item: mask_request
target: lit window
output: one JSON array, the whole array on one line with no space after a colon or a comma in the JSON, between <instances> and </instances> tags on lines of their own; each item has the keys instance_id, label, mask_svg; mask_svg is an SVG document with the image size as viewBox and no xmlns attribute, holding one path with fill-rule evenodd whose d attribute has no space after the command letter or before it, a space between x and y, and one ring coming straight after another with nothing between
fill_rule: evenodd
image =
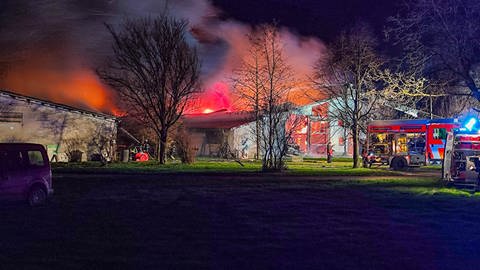
<instances>
[{"instance_id":1,"label":"lit window","mask_svg":"<svg viewBox=\"0 0 480 270\"><path fill-rule=\"evenodd\" d=\"M433 131L433 138L436 139L446 139L447 135L447 132L445 128L435 128Z\"/></svg>"}]
</instances>

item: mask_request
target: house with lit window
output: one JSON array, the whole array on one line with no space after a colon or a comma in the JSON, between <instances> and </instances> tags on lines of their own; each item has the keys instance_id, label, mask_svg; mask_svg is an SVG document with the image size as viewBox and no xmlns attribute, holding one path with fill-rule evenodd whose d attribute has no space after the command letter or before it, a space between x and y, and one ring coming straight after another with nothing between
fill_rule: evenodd
<instances>
[{"instance_id":1,"label":"house with lit window","mask_svg":"<svg viewBox=\"0 0 480 270\"><path fill-rule=\"evenodd\" d=\"M325 157L327 154L327 146L329 142L333 151L333 156L344 156L351 157L353 154L353 147L352 138L349 132L348 128L344 127L342 121L332 118L334 107L330 105L331 101L329 98L321 101L302 106L298 110L298 114L302 115L304 119L294 132L293 139L300 151L304 156L321 157Z\"/></svg>"},{"instance_id":2,"label":"house with lit window","mask_svg":"<svg viewBox=\"0 0 480 270\"><path fill-rule=\"evenodd\" d=\"M0 90L0 142L22 142L42 144L47 150L49 157L52 161L85 161L98 159L101 154L113 159L115 155L117 128L117 122L115 117L107 114L77 108L8 91Z\"/></svg>"}]
</instances>

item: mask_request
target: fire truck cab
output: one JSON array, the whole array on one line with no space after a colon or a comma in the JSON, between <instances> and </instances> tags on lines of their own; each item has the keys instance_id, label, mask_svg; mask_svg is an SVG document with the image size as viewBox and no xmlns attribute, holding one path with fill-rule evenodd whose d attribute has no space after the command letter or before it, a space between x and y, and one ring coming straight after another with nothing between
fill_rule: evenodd
<instances>
[{"instance_id":1,"label":"fire truck cab","mask_svg":"<svg viewBox=\"0 0 480 270\"><path fill-rule=\"evenodd\" d=\"M480 130L476 126L478 120L475 118L470 118L462 128L457 128L448 133L445 150L446 150L442 173L443 179L456 185L474 186L476 190L479 186L480 174Z\"/></svg>"},{"instance_id":2,"label":"fire truck cab","mask_svg":"<svg viewBox=\"0 0 480 270\"><path fill-rule=\"evenodd\" d=\"M363 158L365 166L371 167L373 164L384 165L388 165L395 170L400 170L409 167L421 166L431 162L440 161L443 159L445 142L447 135L453 128L458 127L457 119L413 119L411 120L379 120L371 122L368 126L368 130L366 148Z\"/></svg>"}]
</instances>

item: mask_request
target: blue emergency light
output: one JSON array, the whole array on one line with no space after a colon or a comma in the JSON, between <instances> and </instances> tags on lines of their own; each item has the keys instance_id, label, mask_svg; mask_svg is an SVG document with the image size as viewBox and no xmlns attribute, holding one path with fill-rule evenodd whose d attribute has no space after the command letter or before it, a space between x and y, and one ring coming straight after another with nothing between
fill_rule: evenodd
<instances>
[{"instance_id":1,"label":"blue emergency light","mask_svg":"<svg viewBox=\"0 0 480 270\"><path fill-rule=\"evenodd\" d=\"M466 124L465 123L465 128L469 130L467 131L472 131L473 128L477 122L477 119L475 118L470 118Z\"/></svg>"}]
</instances>

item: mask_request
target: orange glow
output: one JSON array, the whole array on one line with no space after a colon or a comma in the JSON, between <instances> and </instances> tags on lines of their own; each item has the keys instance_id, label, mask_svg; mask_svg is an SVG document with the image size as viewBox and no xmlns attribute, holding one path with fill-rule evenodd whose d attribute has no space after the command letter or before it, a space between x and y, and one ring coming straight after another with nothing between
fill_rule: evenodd
<instances>
[{"instance_id":1,"label":"orange glow","mask_svg":"<svg viewBox=\"0 0 480 270\"><path fill-rule=\"evenodd\" d=\"M62 71L50 69L43 69L36 67L23 67L17 66L10 70L1 82L0 88L4 88L17 93L48 100L54 102L81 108L118 115L122 114L120 110L114 105L114 97L109 89L101 83L99 79L93 71L86 69L77 69L73 71Z\"/></svg>"},{"instance_id":2,"label":"orange glow","mask_svg":"<svg viewBox=\"0 0 480 270\"><path fill-rule=\"evenodd\" d=\"M127 115L127 113L120 110L120 109L115 108L113 109L112 109L111 113L116 117L123 117Z\"/></svg>"},{"instance_id":3,"label":"orange glow","mask_svg":"<svg viewBox=\"0 0 480 270\"><path fill-rule=\"evenodd\" d=\"M189 114L201 113L206 114L221 110L232 111L248 110L247 105L241 101L239 97L234 94L227 83L221 82L216 82L206 90L200 93L187 107L184 113ZM296 84L290 92L284 98L285 102L290 102L298 106L302 106L325 98L325 95L321 92L317 90L308 82L301 82Z\"/></svg>"},{"instance_id":4,"label":"orange glow","mask_svg":"<svg viewBox=\"0 0 480 270\"><path fill-rule=\"evenodd\" d=\"M186 107L185 113L210 113L216 111L222 110L233 111L234 109L231 102L231 97L229 86L225 83L221 82L217 82L207 89L199 94L190 105Z\"/></svg>"},{"instance_id":5,"label":"orange glow","mask_svg":"<svg viewBox=\"0 0 480 270\"><path fill-rule=\"evenodd\" d=\"M288 101L298 106L306 105L317 101L326 98L326 95L322 92L318 91L310 82L298 82L289 93L287 97Z\"/></svg>"},{"instance_id":6,"label":"orange glow","mask_svg":"<svg viewBox=\"0 0 480 270\"><path fill-rule=\"evenodd\" d=\"M211 113L215 111L214 110L207 108L208 109L204 109L203 112L205 114Z\"/></svg>"}]
</instances>

